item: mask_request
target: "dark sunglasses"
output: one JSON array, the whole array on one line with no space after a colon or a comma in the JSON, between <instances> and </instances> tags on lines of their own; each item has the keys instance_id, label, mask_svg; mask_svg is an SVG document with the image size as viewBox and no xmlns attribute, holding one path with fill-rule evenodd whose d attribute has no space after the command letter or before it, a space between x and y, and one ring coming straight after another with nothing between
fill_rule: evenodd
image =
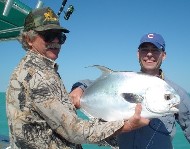
<instances>
[{"instance_id":1,"label":"dark sunglasses","mask_svg":"<svg viewBox=\"0 0 190 149\"><path fill-rule=\"evenodd\" d=\"M156 48L154 48L142 47L138 50L141 52L146 54L150 52L153 54L159 54L164 50Z\"/></svg>"},{"instance_id":2,"label":"dark sunglasses","mask_svg":"<svg viewBox=\"0 0 190 149\"><path fill-rule=\"evenodd\" d=\"M45 31L41 32L37 32L44 40L46 42L51 42L56 38L58 38L59 42L59 44L64 44L64 43L66 40L66 35L65 34L61 32L56 32Z\"/></svg>"}]
</instances>

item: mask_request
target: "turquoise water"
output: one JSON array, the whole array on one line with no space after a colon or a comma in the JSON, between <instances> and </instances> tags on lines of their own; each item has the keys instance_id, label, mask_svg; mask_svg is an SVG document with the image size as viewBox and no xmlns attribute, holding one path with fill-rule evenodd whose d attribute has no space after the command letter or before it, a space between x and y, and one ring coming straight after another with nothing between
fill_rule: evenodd
<instances>
[{"instance_id":1,"label":"turquoise water","mask_svg":"<svg viewBox=\"0 0 190 149\"><path fill-rule=\"evenodd\" d=\"M8 136L8 130L6 114L4 113L6 113L5 100L5 93L0 92L0 135L3 135ZM178 125L177 126L177 130L176 135L173 142L174 148L175 149L189 149L190 147L189 143L188 142L185 138L183 134L183 133ZM83 147L85 149L111 149L108 147L100 147L96 145L90 145L84 144ZM77 113L82 117L84 117L80 111Z\"/></svg>"},{"instance_id":2,"label":"turquoise water","mask_svg":"<svg viewBox=\"0 0 190 149\"><path fill-rule=\"evenodd\" d=\"M5 99L5 93L1 93L0 91L0 135L4 135L8 136L8 131L7 120L6 115L5 112L6 114Z\"/></svg>"}]
</instances>

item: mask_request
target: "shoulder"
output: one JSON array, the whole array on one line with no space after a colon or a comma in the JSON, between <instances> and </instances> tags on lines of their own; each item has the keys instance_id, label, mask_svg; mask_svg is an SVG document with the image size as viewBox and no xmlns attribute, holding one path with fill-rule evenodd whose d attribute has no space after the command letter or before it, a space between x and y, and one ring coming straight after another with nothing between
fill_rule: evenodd
<instances>
[{"instance_id":1,"label":"shoulder","mask_svg":"<svg viewBox=\"0 0 190 149\"><path fill-rule=\"evenodd\" d=\"M186 99L190 100L190 97L186 90L177 84L170 80L166 78L165 80L166 82L167 83L178 93L182 100L185 99Z\"/></svg>"},{"instance_id":2,"label":"shoulder","mask_svg":"<svg viewBox=\"0 0 190 149\"><path fill-rule=\"evenodd\" d=\"M179 123L180 123L189 127L190 127L190 122L189 124L190 119L190 116L187 115L190 115L190 95L181 87L175 83L170 80L166 79L165 80L170 86L174 88L174 89L180 97L180 101L181 99L179 106L179 110L178 117ZM184 123L188 123L188 124L184 124Z\"/></svg>"}]
</instances>

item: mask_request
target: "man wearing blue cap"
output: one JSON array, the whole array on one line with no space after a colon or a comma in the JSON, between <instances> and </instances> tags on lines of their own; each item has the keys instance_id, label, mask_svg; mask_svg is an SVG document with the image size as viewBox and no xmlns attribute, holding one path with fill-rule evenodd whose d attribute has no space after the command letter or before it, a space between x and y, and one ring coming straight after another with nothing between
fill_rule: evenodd
<instances>
[{"instance_id":1,"label":"man wearing blue cap","mask_svg":"<svg viewBox=\"0 0 190 149\"><path fill-rule=\"evenodd\" d=\"M181 100L179 107L179 113L177 114L164 116L159 118L152 119L149 124L149 125L136 130L118 135L117 139L118 143L120 149L173 149L172 142L173 138L175 134L176 130L175 126L176 126L175 122L177 121L181 127L187 140L190 142L190 98L186 91L179 86L169 80L165 78L161 68L162 61L166 58L165 46L165 42L163 38L160 34L154 33L148 33L143 36L140 41L137 54L141 68L142 72L158 77L165 80L168 84L174 88L180 96ZM88 80L84 80L74 84L72 88L72 92L70 94L76 107L80 108L80 98L83 92L89 85L93 81Z\"/></svg>"}]
</instances>

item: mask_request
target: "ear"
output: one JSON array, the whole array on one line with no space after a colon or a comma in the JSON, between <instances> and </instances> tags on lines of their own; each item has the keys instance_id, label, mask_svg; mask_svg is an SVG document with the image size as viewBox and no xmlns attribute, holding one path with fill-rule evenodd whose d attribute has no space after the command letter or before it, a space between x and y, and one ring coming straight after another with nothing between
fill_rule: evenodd
<instances>
[{"instance_id":1,"label":"ear","mask_svg":"<svg viewBox=\"0 0 190 149\"><path fill-rule=\"evenodd\" d=\"M162 54L162 60L165 60L166 56L166 52L164 51Z\"/></svg>"},{"instance_id":2,"label":"ear","mask_svg":"<svg viewBox=\"0 0 190 149\"><path fill-rule=\"evenodd\" d=\"M31 40L27 35L26 40L29 46L32 46L32 44Z\"/></svg>"},{"instance_id":3,"label":"ear","mask_svg":"<svg viewBox=\"0 0 190 149\"><path fill-rule=\"evenodd\" d=\"M137 55L138 60L139 58L139 50L138 48Z\"/></svg>"},{"instance_id":4,"label":"ear","mask_svg":"<svg viewBox=\"0 0 190 149\"><path fill-rule=\"evenodd\" d=\"M25 42L30 46L32 46L32 40L28 37L30 36L26 35L24 37Z\"/></svg>"}]
</instances>

